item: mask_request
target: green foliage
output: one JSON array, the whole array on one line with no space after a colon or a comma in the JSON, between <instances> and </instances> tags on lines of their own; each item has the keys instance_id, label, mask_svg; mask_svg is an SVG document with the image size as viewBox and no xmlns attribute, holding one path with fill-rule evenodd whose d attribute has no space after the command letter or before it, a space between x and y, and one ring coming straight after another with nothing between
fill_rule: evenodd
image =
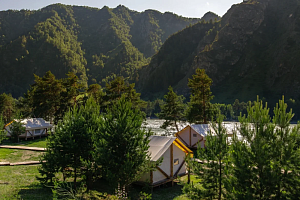
<instances>
[{"instance_id":1,"label":"green foliage","mask_svg":"<svg viewBox=\"0 0 300 200\"><path fill-rule=\"evenodd\" d=\"M2 142L6 137L6 132L4 130L5 123L4 122L1 115L0 116L0 145Z\"/></svg>"},{"instance_id":2,"label":"green foliage","mask_svg":"<svg viewBox=\"0 0 300 200\"><path fill-rule=\"evenodd\" d=\"M140 78L139 82L143 87L143 93L149 93L163 92L167 91L168 86L174 86L180 82L186 75L187 71L194 61L195 57L195 53L199 51L197 48L201 40L205 37L206 31L212 28L212 24L200 23L188 27L170 36L164 43L157 54L154 55L149 65L143 68L139 72ZM147 96L151 97L149 94Z\"/></svg>"},{"instance_id":3,"label":"green foliage","mask_svg":"<svg viewBox=\"0 0 300 200\"><path fill-rule=\"evenodd\" d=\"M124 77L119 76L117 77L111 81L106 83L105 93L106 91L106 93L104 97L104 105L108 107L110 107L123 96L126 100L131 102L133 106L133 108L137 108L141 109L141 108L145 107L145 102L140 99L141 94L136 92L134 83L130 84L126 81L125 81Z\"/></svg>"},{"instance_id":4,"label":"green foliage","mask_svg":"<svg viewBox=\"0 0 300 200\"><path fill-rule=\"evenodd\" d=\"M145 172L149 172L153 167L150 162L150 158L148 154L150 132L141 128L143 121L143 116L139 110L132 108L133 104L125 100L125 97L123 97L112 106L103 117L103 123L100 124L99 129L100 134L96 135L96 140L95 145L97 158L96 163L102 167L106 178L114 189L119 185L122 188L129 185L133 182L138 180Z\"/></svg>"},{"instance_id":5,"label":"green foliage","mask_svg":"<svg viewBox=\"0 0 300 200\"><path fill-rule=\"evenodd\" d=\"M240 116L239 120L241 124L238 130L243 139L241 140L235 135L232 146L232 155L234 167L233 169L232 190L233 197L236 199L296 199L299 195L298 189L300 181L298 176L300 163L299 156L300 150L297 144L300 129L299 125L290 128L290 121L293 116L292 111L286 112L287 106L282 98L274 109L274 115L272 121L267 106L263 106L261 101L257 100L252 107L249 103L247 116Z\"/></svg>"},{"instance_id":6,"label":"green foliage","mask_svg":"<svg viewBox=\"0 0 300 200\"><path fill-rule=\"evenodd\" d=\"M199 163L195 161L191 163L192 170L197 176L201 181L193 186L188 187L187 193L191 199L226 199L227 195L227 192L225 188L228 184L229 169L231 166L229 163L230 157L229 151L229 147L227 143L227 136L226 129L223 125L223 116L219 114L216 123L212 122L212 131L205 138L205 144L206 148L202 148L198 147L197 154L197 158L204 163Z\"/></svg>"},{"instance_id":7,"label":"green foliage","mask_svg":"<svg viewBox=\"0 0 300 200\"><path fill-rule=\"evenodd\" d=\"M77 76L73 73L67 73L68 78L58 80L49 70L43 77L35 76L35 82L27 93L23 103L25 108L27 105L30 109L29 111L36 117L41 117L50 120L54 120L55 124L61 119L66 111L70 108L77 104L77 97L80 93L80 90L82 90L83 86L79 81Z\"/></svg>"},{"instance_id":8,"label":"green foliage","mask_svg":"<svg viewBox=\"0 0 300 200\"><path fill-rule=\"evenodd\" d=\"M101 81L114 74L128 78L132 80L138 80L136 70L149 63L149 58L157 52L165 40L172 34L182 29L189 24L194 24L201 19L191 19L180 17L172 13L164 14L153 10L141 13L130 10L122 5L112 9L105 7L101 9L77 6L69 6L61 4L54 4L36 11L20 10L22 11L1 11L0 28L0 53L4 59L0 59L1 72L0 77L4 84L0 86L0 92L10 93L15 97L22 96L32 82L32 73L40 76L50 70L58 78L65 78L65 74L72 72L79 77L79 82L87 87L87 82L89 77L89 83L101 83Z\"/></svg>"},{"instance_id":9,"label":"green foliage","mask_svg":"<svg viewBox=\"0 0 300 200\"><path fill-rule=\"evenodd\" d=\"M84 106L77 107L77 106L65 113L63 120L59 122L55 130L55 134L50 135L46 152L42 158L42 161L47 161L42 163L42 166L39 170L41 174L40 180L45 184L49 181L52 182L55 178L55 174L59 172L63 172L64 179L68 176L74 177L74 187L76 190L76 185L77 177L84 177L87 187L90 188L91 182L96 176L97 166L95 166L92 154L94 150L94 144L92 138L100 125L101 121L100 109L93 99L89 99Z\"/></svg>"},{"instance_id":10,"label":"green foliage","mask_svg":"<svg viewBox=\"0 0 300 200\"><path fill-rule=\"evenodd\" d=\"M11 95L12 94L6 94L4 93L0 95L0 116L1 114L5 123L9 123L13 118L14 114L16 113L16 109L15 100Z\"/></svg>"},{"instance_id":11,"label":"green foliage","mask_svg":"<svg viewBox=\"0 0 300 200\"><path fill-rule=\"evenodd\" d=\"M10 131L11 139L16 142L19 142L19 136L24 133L25 133L26 129L24 125L21 121L20 117L16 119L10 124Z\"/></svg>"},{"instance_id":12,"label":"green foliage","mask_svg":"<svg viewBox=\"0 0 300 200\"><path fill-rule=\"evenodd\" d=\"M206 124L210 116L209 115L211 111L211 106L210 101L213 97L210 88L212 83L212 79L207 76L209 75L206 74L204 69L196 69L196 74L192 76L194 77L191 79L189 79L188 85L191 91L191 94L190 101L188 104L187 114L186 115L189 122L203 123Z\"/></svg>"},{"instance_id":13,"label":"green foliage","mask_svg":"<svg viewBox=\"0 0 300 200\"><path fill-rule=\"evenodd\" d=\"M173 126L173 124L176 128L177 132L179 132L179 128L178 127L177 122L183 119L184 115L184 103L183 105L184 97L182 96L176 96L178 95L174 92L172 87L170 85L168 94L164 96L165 100L165 103L161 105L161 111L158 115L159 118L165 120L161 127L161 128L165 129L170 126Z\"/></svg>"}]
</instances>

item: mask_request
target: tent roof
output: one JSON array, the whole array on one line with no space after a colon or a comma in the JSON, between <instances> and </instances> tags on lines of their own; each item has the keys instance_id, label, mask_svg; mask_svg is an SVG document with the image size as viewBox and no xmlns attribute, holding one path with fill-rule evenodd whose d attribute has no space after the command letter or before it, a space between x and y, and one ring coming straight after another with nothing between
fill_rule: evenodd
<instances>
[{"instance_id":1,"label":"tent roof","mask_svg":"<svg viewBox=\"0 0 300 200\"><path fill-rule=\"evenodd\" d=\"M167 150L176 138L174 137L155 136L150 136L149 148L149 152L151 159L151 161L157 161Z\"/></svg>"},{"instance_id":2,"label":"tent roof","mask_svg":"<svg viewBox=\"0 0 300 200\"><path fill-rule=\"evenodd\" d=\"M21 123L25 124L23 126L27 129L25 130L39 129L46 128L50 128L53 126L48 122L46 121L42 118L27 118L29 119L25 119L21 120ZM9 126L12 122L8 124L5 126Z\"/></svg>"},{"instance_id":3,"label":"tent roof","mask_svg":"<svg viewBox=\"0 0 300 200\"><path fill-rule=\"evenodd\" d=\"M150 136L149 148L149 152L151 159L151 161L157 161L167 150L173 143L183 151L187 154L189 153L192 154L194 153L189 149L175 137L156 136Z\"/></svg>"}]
</instances>

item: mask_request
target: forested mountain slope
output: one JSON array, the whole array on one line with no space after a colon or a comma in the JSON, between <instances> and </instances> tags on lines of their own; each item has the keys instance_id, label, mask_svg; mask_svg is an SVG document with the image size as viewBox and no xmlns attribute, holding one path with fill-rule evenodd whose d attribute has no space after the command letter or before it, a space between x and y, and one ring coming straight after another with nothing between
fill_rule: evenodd
<instances>
[{"instance_id":1,"label":"forested mountain slope","mask_svg":"<svg viewBox=\"0 0 300 200\"><path fill-rule=\"evenodd\" d=\"M99 83L112 78L116 75L122 75L132 80L138 79L136 70L149 63L149 58L158 51L165 40L172 34L200 21L202 19L195 19L185 18L169 12L163 13L153 10L147 10L143 12L139 12L133 11L121 5L113 9L106 7L101 9L77 6L71 6L60 4L54 4L36 11L23 10L19 11L11 10L0 12L0 93L4 92L11 93L15 97L22 96L33 82L33 73L42 76L49 70L59 78L65 77L68 71L73 71L79 76L83 84ZM210 12L204 19L207 20L216 18L218 16Z\"/></svg>"},{"instance_id":2,"label":"forested mountain slope","mask_svg":"<svg viewBox=\"0 0 300 200\"><path fill-rule=\"evenodd\" d=\"M213 86L212 90L215 97L214 102L232 103L236 99L246 101L255 99L257 95L270 101L279 99L281 95L298 100L300 97L300 78L298 75L300 71L300 44L300 5L298 0L291 0L287 1L277 0L253 0L246 3L242 3L232 6L219 22L212 24L197 24L182 31L174 35L167 40L161 49L152 59L149 65L145 67L141 70L138 85L140 89L146 98L154 98L165 92L170 84L181 94L189 96L189 91L187 87L187 82L194 72L196 68L204 68L213 81ZM172 51L178 53L171 53L164 49L172 49ZM190 30L196 30L199 29L197 34ZM185 40L190 40L190 42L179 42ZM188 50L180 50L190 47ZM180 57L180 54L188 54ZM177 59L176 63L171 62Z\"/></svg>"}]
</instances>

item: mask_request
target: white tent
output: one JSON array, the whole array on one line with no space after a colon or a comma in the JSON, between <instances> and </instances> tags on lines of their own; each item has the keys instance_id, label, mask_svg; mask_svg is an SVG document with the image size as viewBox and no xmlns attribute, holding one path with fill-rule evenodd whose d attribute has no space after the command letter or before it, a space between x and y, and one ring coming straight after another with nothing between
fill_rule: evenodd
<instances>
[{"instance_id":1,"label":"white tent","mask_svg":"<svg viewBox=\"0 0 300 200\"><path fill-rule=\"evenodd\" d=\"M187 126L183 129L175 134L176 137L189 148L191 149L195 149L199 144L203 149L205 146L205 138L209 131L210 133L211 129L211 126L208 124L199 124L195 125L189 125Z\"/></svg>"},{"instance_id":2,"label":"white tent","mask_svg":"<svg viewBox=\"0 0 300 200\"><path fill-rule=\"evenodd\" d=\"M41 118L28 118L30 119L25 119L21 120L21 122L25 128L25 132L20 135L19 138L25 138L27 141L27 138L33 138L38 136L40 137L48 134L48 130L52 128L52 125L48 122ZM11 137L11 133L10 129L11 125L14 121L13 121L6 125L5 126L5 130L7 134L8 137Z\"/></svg>"},{"instance_id":3,"label":"white tent","mask_svg":"<svg viewBox=\"0 0 300 200\"><path fill-rule=\"evenodd\" d=\"M140 182L150 182L151 186L158 186L158 185L173 181L176 177L186 175L187 173L185 162L185 158L188 153L192 154L192 151L187 148L184 144L180 142L177 138L173 137L155 136L151 136L149 146L149 154L151 158L151 161L157 161L163 157L162 163L156 168L156 170L145 174L141 177Z\"/></svg>"},{"instance_id":4,"label":"white tent","mask_svg":"<svg viewBox=\"0 0 300 200\"><path fill-rule=\"evenodd\" d=\"M212 124L197 124L195 125L189 125L187 126L183 129L175 134L176 137L189 148L192 149L196 149L199 145L201 148L205 148L205 138L210 131L214 136L214 131L211 125ZM229 123L223 122L223 126L225 127L227 134L229 138L233 136L233 133L236 128L238 124L236 123L231 122Z\"/></svg>"}]
</instances>

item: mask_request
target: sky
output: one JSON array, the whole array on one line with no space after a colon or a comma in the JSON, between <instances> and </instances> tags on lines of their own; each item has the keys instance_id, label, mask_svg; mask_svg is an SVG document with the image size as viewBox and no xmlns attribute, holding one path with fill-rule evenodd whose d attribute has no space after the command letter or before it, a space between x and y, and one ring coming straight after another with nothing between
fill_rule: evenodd
<instances>
[{"instance_id":1,"label":"sky","mask_svg":"<svg viewBox=\"0 0 300 200\"><path fill-rule=\"evenodd\" d=\"M242 0L83 0L21 0L0 0L0 11L11 9L16 10L27 9L32 10L36 10L44 7L48 5L56 3L60 3L70 5L78 5L94 7L101 8L106 5L111 8L114 8L121 4L129 8L129 9L141 12L148 9L152 9L164 12L168 11L184 17L188 17L201 18L206 12L211 11L221 16L223 16L231 6L231 5L242 2Z\"/></svg>"}]
</instances>

